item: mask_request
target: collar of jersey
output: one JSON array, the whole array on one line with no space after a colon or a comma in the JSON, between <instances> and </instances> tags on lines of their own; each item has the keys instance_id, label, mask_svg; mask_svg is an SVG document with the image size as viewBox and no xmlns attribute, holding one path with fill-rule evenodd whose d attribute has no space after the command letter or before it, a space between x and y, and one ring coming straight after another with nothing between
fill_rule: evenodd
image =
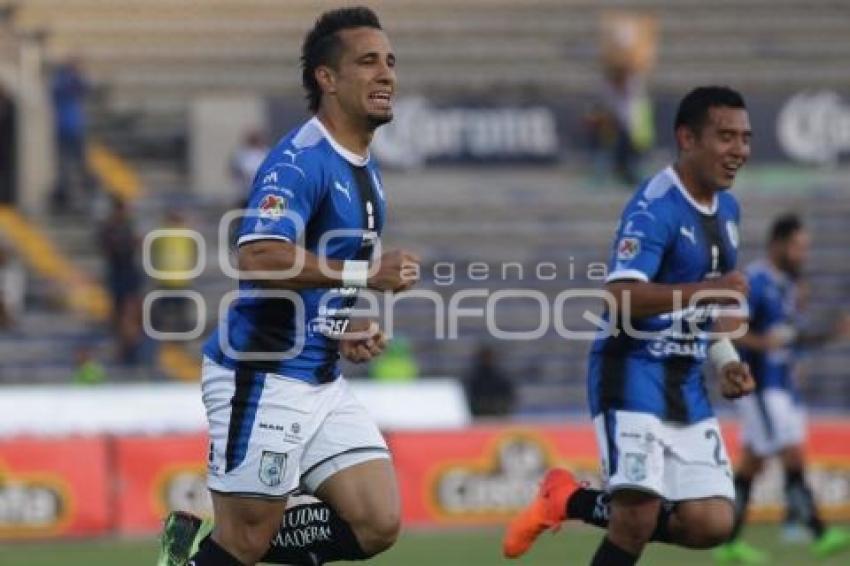
<instances>
[{"instance_id":1,"label":"collar of jersey","mask_svg":"<svg viewBox=\"0 0 850 566\"><path fill-rule=\"evenodd\" d=\"M353 165L357 167L363 167L367 165L370 159L370 152L364 157L357 154L345 148L334 139L319 119L315 116L309 121L320 130L331 146L340 156Z\"/></svg>"},{"instance_id":2,"label":"collar of jersey","mask_svg":"<svg viewBox=\"0 0 850 566\"><path fill-rule=\"evenodd\" d=\"M707 215L713 215L717 212L719 199L717 194L715 192L711 206L706 206L697 202L687 190L682 183L673 166L670 165L666 168L666 172L670 177L675 185L689 203L701 213Z\"/></svg>"}]
</instances>

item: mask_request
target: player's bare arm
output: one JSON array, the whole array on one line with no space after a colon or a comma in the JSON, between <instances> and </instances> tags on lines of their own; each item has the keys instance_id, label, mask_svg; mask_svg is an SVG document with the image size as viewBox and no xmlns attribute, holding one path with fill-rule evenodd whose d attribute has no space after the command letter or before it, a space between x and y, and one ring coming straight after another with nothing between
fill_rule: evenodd
<instances>
[{"instance_id":1,"label":"player's bare arm","mask_svg":"<svg viewBox=\"0 0 850 566\"><path fill-rule=\"evenodd\" d=\"M665 313L690 305L695 295L699 294L701 304L710 301L717 304L726 304L736 302L728 293L738 294L744 300L748 290L747 278L738 271L732 271L718 278L695 283L673 284L666 284L631 280L615 281L606 285L607 291L611 293L622 312L625 304L629 305L629 311L632 317L642 317ZM711 297L712 292L718 292L717 297Z\"/></svg>"},{"instance_id":2,"label":"player's bare arm","mask_svg":"<svg viewBox=\"0 0 850 566\"><path fill-rule=\"evenodd\" d=\"M261 240L240 246L238 254L239 270L253 272L285 272L298 264L299 256L303 257L301 270L287 278L273 277L258 279L263 285L273 288L292 290L315 288L330 288L343 286L347 284L345 272L346 262L341 260L324 259L320 260L316 255L292 243L279 240ZM374 290L400 292L410 288L418 281L420 257L413 253L403 250L393 250L383 254L372 268L372 275L367 278L366 286Z\"/></svg>"}]
</instances>

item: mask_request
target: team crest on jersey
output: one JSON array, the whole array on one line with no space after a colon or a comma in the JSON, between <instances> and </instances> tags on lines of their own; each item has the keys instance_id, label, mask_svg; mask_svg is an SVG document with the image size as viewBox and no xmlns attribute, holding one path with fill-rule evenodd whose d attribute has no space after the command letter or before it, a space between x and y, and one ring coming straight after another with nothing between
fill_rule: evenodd
<instances>
[{"instance_id":1,"label":"team crest on jersey","mask_svg":"<svg viewBox=\"0 0 850 566\"><path fill-rule=\"evenodd\" d=\"M262 483L270 487L275 487L281 483L286 463L286 454L267 451L263 451L260 463L259 478Z\"/></svg>"},{"instance_id":2,"label":"team crest on jersey","mask_svg":"<svg viewBox=\"0 0 850 566\"><path fill-rule=\"evenodd\" d=\"M732 220L726 221L726 227L727 233L729 240L733 247L737 249L739 245L739 233L737 224Z\"/></svg>"},{"instance_id":3,"label":"team crest on jersey","mask_svg":"<svg viewBox=\"0 0 850 566\"><path fill-rule=\"evenodd\" d=\"M624 237L619 242L617 248L617 259L623 261L632 259L638 255L640 248L640 243L639 239L632 237Z\"/></svg>"},{"instance_id":4,"label":"team crest on jersey","mask_svg":"<svg viewBox=\"0 0 850 566\"><path fill-rule=\"evenodd\" d=\"M281 196L272 194L268 194L263 197L258 206L259 214L261 218L267 219L278 220L283 214L283 212L286 207L286 199Z\"/></svg>"},{"instance_id":5,"label":"team crest on jersey","mask_svg":"<svg viewBox=\"0 0 850 566\"><path fill-rule=\"evenodd\" d=\"M643 481L647 477L646 462L647 454L629 452L625 454L624 465L624 470L626 478L630 481L637 482Z\"/></svg>"}]
</instances>

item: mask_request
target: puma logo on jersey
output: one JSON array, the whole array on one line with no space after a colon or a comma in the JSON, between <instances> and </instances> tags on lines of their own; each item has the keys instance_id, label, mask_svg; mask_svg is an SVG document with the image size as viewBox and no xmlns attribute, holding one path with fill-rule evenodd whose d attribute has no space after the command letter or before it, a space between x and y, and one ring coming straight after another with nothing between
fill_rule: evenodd
<instances>
[{"instance_id":1,"label":"puma logo on jersey","mask_svg":"<svg viewBox=\"0 0 850 566\"><path fill-rule=\"evenodd\" d=\"M334 188L345 195L349 201L351 201L350 190L350 184L347 182L344 186L338 181L334 181Z\"/></svg>"},{"instance_id":2,"label":"puma logo on jersey","mask_svg":"<svg viewBox=\"0 0 850 566\"><path fill-rule=\"evenodd\" d=\"M696 245L695 229L692 225L689 230L685 227L683 226L679 228L681 235L689 239L692 243L692 244Z\"/></svg>"},{"instance_id":3,"label":"puma logo on jersey","mask_svg":"<svg viewBox=\"0 0 850 566\"><path fill-rule=\"evenodd\" d=\"M290 150L287 149L282 152L282 155L286 155L290 157L292 161L293 165L295 163L297 156L302 151L298 151L294 152Z\"/></svg>"}]
</instances>

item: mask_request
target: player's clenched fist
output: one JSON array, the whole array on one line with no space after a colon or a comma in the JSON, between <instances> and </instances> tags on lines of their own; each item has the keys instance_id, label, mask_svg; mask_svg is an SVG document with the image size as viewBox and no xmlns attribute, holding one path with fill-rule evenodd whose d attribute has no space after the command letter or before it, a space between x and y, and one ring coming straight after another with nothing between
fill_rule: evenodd
<instances>
[{"instance_id":1,"label":"player's clenched fist","mask_svg":"<svg viewBox=\"0 0 850 566\"><path fill-rule=\"evenodd\" d=\"M393 250L383 254L377 263L377 271L369 277L367 283L369 288L377 290L399 292L409 289L419 280L421 260L419 256L406 250Z\"/></svg>"},{"instance_id":2,"label":"player's clenched fist","mask_svg":"<svg viewBox=\"0 0 850 566\"><path fill-rule=\"evenodd\" d=\"M734 399L748 394L754 391L756 386L754 379L747 364L742 362L732 361L724 365L721 370L721 394L728 399Z\"/></svg>"},{"instance_id":3,"label":"player's clenched fist","mask_svg":"<svg viewBox=\"0 0 850 566\"><path fill-rule=\"evenodd\" d=\"M724 290L736 292L744 295L748 294L749 286L747 277L741 271L732 271L725 274L716 280L718 290Z\"/></svg>"},{"instance_id":4,"label":"player's clenched fist","mask_svg":"<svg viewBox=\"0 0 850 566\"><path fill-rule=\"evenodd\" d=\"M744 304L749 290L749 284L745 275L739 271L731 271L717 278L706 282L702 292L704 296L704 300L710 298L710 302L721 304ZM715 298L714 291L718 293ZM735 297L729 294L735 294Z\"/></svg>"}]
</instances>

